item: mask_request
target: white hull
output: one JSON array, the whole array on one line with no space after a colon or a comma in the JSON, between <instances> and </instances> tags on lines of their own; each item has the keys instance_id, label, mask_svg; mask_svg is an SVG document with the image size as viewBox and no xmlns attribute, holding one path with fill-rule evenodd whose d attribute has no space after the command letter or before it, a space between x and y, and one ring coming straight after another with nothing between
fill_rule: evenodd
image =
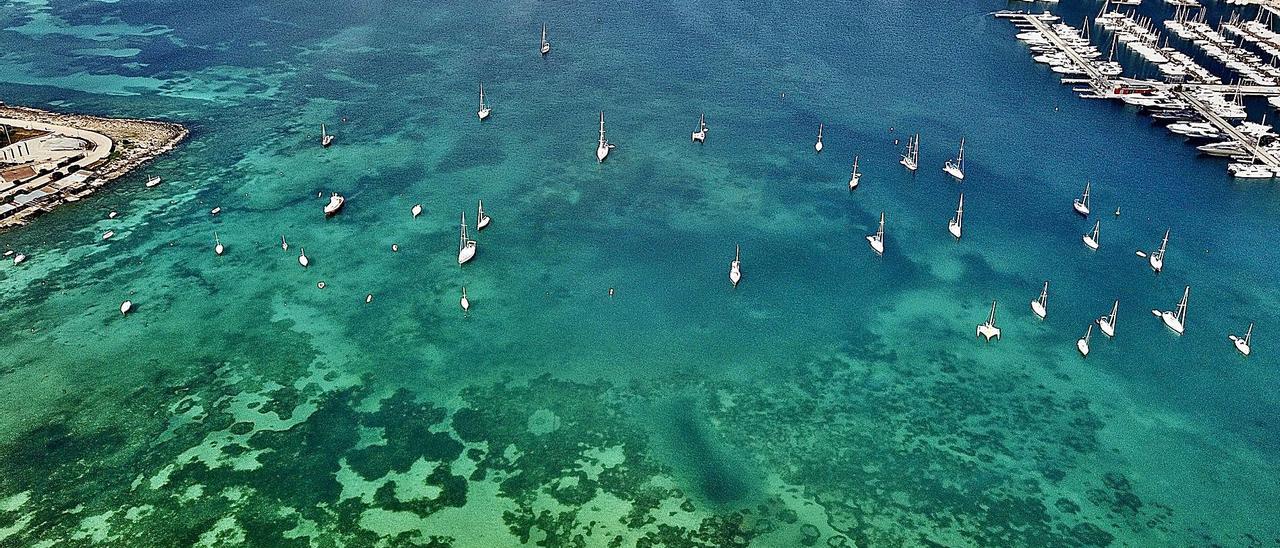
<instances>
[{"instance_id":1,"label":"white hull","mask_svg":"<svg viewBox=\"0 0 1280 548\"><path fill-rule=\"evenodd\" d=\"M121 315L125 315L130 312L133 306L133 302L126 300L121 304L120 309Z\"/></svg>"},{"instance_id":2,"label":"white hull","mask_svg":"<svg viewBox=\"0 0 1280 548\"><path fill-rule=\"evenodd\" d=\"M964 180L964 173L956 166L948 162L944 167L943 171L954 178L958 180Z\"/></svg>"},{"instance_id":3,"label":"white hull","mask_svg":"<svg viewBox=\"0 0 1280 548\"><path fill-rule=\"evenodd\" d=\"M102 236L102 240L106 240L110 238L116 234L112 231L106 231Z\"/></svg>"},{"instance_id":4,"label":"white hull","mask_svg":"<svg viewBox=\"0 0 1280 548\"><path fill-rule=\"evenodd\" d=\"M961 225L953 220L949 222L949 231L953 237L957 239L961 239L962 229Z\"/></svg>"},{"instance_id":5,"label":"white hull","mask_svg":"<svg viewBox=\"0 0 1280 548\"><path fill-rule=\"evenodd\" d=\"M411 212L413 217L415 218L419 216L422 212L423 208L419 203L413 206Z\"/></svg>"},{"instance_id":6,"label":"white hull","mask_svg":"<svg viewBox=\"0 0 1280 548\"><path fill-rule=\"evenodd\" d=\"M699 131L691 133L691 141L696 142L702 143L705 141L706 131Z\"/></svg>"},{"instance_id":7,"label":"white hull","mask_svg":"<svg viewBox=\"0 0 1280 548\"><path fill-rule=\"evenodd\" d=\"M481 218L477 224L477 230L482 230L490 225L491 217L485 216Z\"/></svg>"},{"instance_id":8,"label":"white hull","mask_svg":"<svg viewBox=\"0 0 1280 548\"><path fill-rule=\"evenodd\" d=\"M544 43L540 48L540 53L541 55L545 55L549 53L551 49L549 44Z\"/></svg>"},{"instance_id":9,"label":"white hull","mask_svg":"<svg viewBox=\"0 0 1280 548\"><path fill-rule=\"evenodd\" d=\"M741 279L740 265L739 261L736 260L731 263L731 268L729 274L729 278L733 286L736 287L739 283Z\"/></svg>"},{"instance_id":10,"label":"white hull","mask_svg":"<svg viewBox=\"0 0 1280 548\"><path fill-rule=\"evenodd\" d=\"M160 177L153 177L146 180L145 186L149 188L159 185L162 181Z\"/></svg>"},{"instance_id":11,"label":"white hull","mask_svg":"<svg viewBox=\"0 0 1280 548\"><path fill-rule=\"evenodd\" d=\"M465 295L460 298L460 307L465 311L463 312L469 311L470 305L469 299Z\"/></svg>"},{"instance_id":12,"label":"white hull","mask_svg":"<svg viewBox=\"0 0 1280 548\"><path fill-rule=\"evenodd\" d=\"M815 152L821 152L823 149L823 144L821 140L820 140L816 142L814 146Z\"/></svg>"},{"instance_id":13,"label":"white hull","mask_svg":"<svg viewBox=\"0 0 1280 548\"><path fill-rule=\"evenodd\" d=\"M1113 339L1115 331L1114 323L1113 325L1108 317L1102 317L1097 322L1101 331L1108 337Z\"/></svg>"},{"instance_id":14,"label":"white hull","mask_svg":"<svg viewBox=\"0 0 1280 548\"><path fill-rule=\"evenodd\" d=\"M860 174L852 176L849 182L849 189L854 190L858 187L860 180Z\"/></svg>"},{"instance_id":15,"label":"white hull","mask_svg":"<svg viewBox=\"0 0 1280 548\"><path fill-rule=\"evenodd\" d=\"M1090 210L1088 206L1085 205L1078 200L1073 203L1074 210L1079 214L1086 217L1090 214Z\"/></svg>"},{"instance_id":16,"label":"white hull","mask_svg":"<svg viewBox=\"0 0 1280 548\"><path fill-rule=\"evenodd\" d=\"M1099 246L1098 242L1090 235L1083 235L1082 238L1085 246L1093 250L1098 250Z\"/></svg>"},{"instance_id":17,"label":"white hull","mask_svg":"<svg viewBox=\"0 0 1280 548\"><path fill-rule=\"evenodd\" d=\"M14 257L13 262L14 265L18 265L26 260L27 256L23 254L19 254Z\"/></svg>"},{"instance_id":18,"label":"white hull","mask_svg":"<svg viewBox=\"0 0 1280 548\"><path fill-rule=\"evenodd\" d=\"M1158 273L1162 271L1163 263L1163 257L1157 257L1156 254L1153 254L1148 256L1150 266L1153 270L1153 271Z\"/></svg>"},{"instance_id":19,"label":"white hull","mask_svg":"<svg viewBox=\"0 0 1280 548\"><path fill-rule=\"evenodd\" d=\"M1250 345L1246 342L1244 338L1241 338L1234 335L1229 336L1234 346L1238 352L1245 356L1249 356L1251 352Z\"/></svg>"},{"instance_id":20,"label":"white hull","mask_svg":"<svg viewBox=\"0 0 1280 548\"><path fill-rule=\"evenodd\" d=\"M1078 350L1082 356L1087 357L1090 349L1089 346L1089 342L1085 338L1077 339L1076 346Z\"/></svg>"},{"instance_id":21,"label":"white hull","mask_svg":"<svg viewBox=\"0 0 1280 548\"><path fill-rule=\"evenodd\" d=\"M299 264L305 268L309 266L309 259L304 252L300 254L298 260Z\"/></svg>"},{"instance_id":22,"label":"white hull","mask_svg":"<svg viewBox=\"0 0 1280 548\"><path fill-rule=\"evenodd\" d=\"M485 108L478 110L477 115L480 120L485 120L491 113L491 108Z\"/></svg>"},{"instance_id":23,"label":"white hull","mask_svg":"<svg viewBox=\"0 0 1280 548\"><path fill-rule=\"evenodd\" d=\"M597 147L596 155L598 162L602 162L607 156L609 152L609 145L601 145Z\"/></svg>"},{"instance_id":24,"label":"white hull","mask_svg":"<svg viewBox=\"0 0 1280 548\"><path fill-rule=\"evenodd\" d=\"M883 239L875 235L871 235L866 237L869 243L869 245L877 255L883 255L884 249Z\"/></svg>"},{"instance_id":25,"label":"white hull","mask_svg":"<svg viewBox=\"0 0 1280 548\"><path fill-rule=\"evenodd\" d=\"M476 243L473 241L468 241L466 245L459 250L458 257L458 262L460 266L473 259L476 253Z\"/></svg>"},{"instance_id":26,"label":"white hull","mask_svg":"<svg viewBox=\"0 0 1280 548\"><path fill-rule=\"evenodd\" d=\"M1184 325L1173 312L1152 310L1153 315L1160 317L1166 326L1177 334L1182 335L1184 331Z\"/></svg>"},{"instance_id":27,"label":"white hull","mask_svg":"<svg viewBox=\"0 0 1280 548\"><path fill-rule=\"evenodd\" d=\"M907 168L910 171L916 171L918 166L915 161L908 158L903 158L900 162L900 164Z\"/></svg>"},{"instance_id":28,"label":"white hull","mask_svg":"<svg viewBox=\"0 0 1280 548\"><path fill-rule=\"evenodd\" d=\"M1045 307L1040 301L1036 300L1030 303L1030 307L1034 314L1042 320L1046 318L1047 312Z\"/></svg>"},{"instance_id":29,"label":"white hull","mask_svg":"<svg viewBox=\"0 0 1280 548\"><path fill-rule=\"evenodd\" d=\"M977 336L985 337L986 341L988 342L993 338L999 340L1001 337L1001 332L1000 328L986 324L982 324L977 327L976 332Z\"/></svg>"}]
</instances>

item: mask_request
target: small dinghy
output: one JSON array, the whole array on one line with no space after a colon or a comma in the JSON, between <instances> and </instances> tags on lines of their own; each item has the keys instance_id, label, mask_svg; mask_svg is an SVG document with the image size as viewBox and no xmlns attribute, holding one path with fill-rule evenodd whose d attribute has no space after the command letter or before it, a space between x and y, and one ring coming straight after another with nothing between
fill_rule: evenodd
<instances>
[{"instance_id":1,"label":"small dinghy","mask_svg":"<svg viewBox=\"0 0 1280 548\"><path fill-rule=\"evenodd\" d=\"M17 254L13 259L13 264L16 265L20 264L26 260L27 256L24 254Z\"/></svg>"},{"instance_id":2,"label":"small dinghy","mask_svg":"<svg viewBox=\"0 0 1280 548\"><path fill-rule=\"evenodd\" d=\"M162 179L158 176L153 176L148 178L145 184L146 188L151 188L157 186L162 183Z\"/></svg>"},{"instance_id":3,"label":"small dinghy","mask_svg":"<svg viewBox=\"0 0 1280 548\"><path fill-rule=\"evenodd\" d=\"M113 219L117 217L118 216L118 212L113 210L114 211L110 211L107 217L109 219Z\"/></svg>"},{"instance_id":4,"label":"small dinghy","mask_svg":"<svg viewBox=\"0 0 1280 548\"><path fill-rule=\"evenodd\" d=\"M284 235L282 235L281 238L281 242L282 250L288 251L289 245L286 240Z\"/></svg>"},{"instance_id":5,"label":"small dinghy","mask_svg":"<svg viewBox=\"0 0 1280 548\"><path fill-rule=\"evenodd\" d=\"M114 236L116 232L108 230L102 235L101 239L103 240L107 240Z\"/></svg>"},{"instance_id":6,"label":"small dinghy","mask_svg":"<svg viewBox=\"0 0 1280 548\"><path fill-rule=\"evenodd\" d=\"M820 123L817 139L814 146L815 152L820 153L823 149L823 144L822 140L823 132L823 125L824 124Z\"/></svg>"},{"instance_id":7,"label":"small dinghy","mask_svg":"<svg viewBox=\"0 0 1280 548\"><path fill-rule=\"evenodd\" d=\"M852 167L849 183L849 190L852 191L856 189L860 182L861 174L858 168L859 158L856 154L855 156Z\"/></svg>"},{"instance_id":8,"label":"small dinghy","mask_svg":"<svg viewBox=\"0 0 1280 548\"><path fill-rule=\"evenodd\" d=\"M1085 234L1081 237L1085 246L1096 251L1099 247L1099 233L1100 221L1097 221L1091 233Z\"/></svg>"},{"instance_id":9,"label":"small dinghy","mask_svg":"<svg viewBox=\"0 0 1280 548\"><path fill-rule=\"evenodd\" d=\"M959 199L958 207L954 218L949 221L948 229L952 236L957 240L961 239L962 233L963 211L963 193L961 193Z\"/></svg>"},{"instance_id":10,"label":"small dinghy","mask_svg":"<svg viewBox=\"0 0 1280 548\"><path fill-rule=\"evenodd\" d=\"M458 263L460 266L473 259L477 250L477 242L468 238L467 227L465 220L465 212L461 214L460 236L458 254Z\"/></svg>"},{"instance_id":11,"label":"small dinghy","mask_svg":"<svg viewBox=\"0 0 1280 548\"><path fill-rule=\"evenodd\" d=\"M1109 338L1114 338L1117 312L1118 312L1118 299L1113 303L1113 307L1108 315L1101 316L1097 321L1101 331Z\"/></svg>"},{"instance_id":12,"label":"small dinghy","mask_svg":"<svg viewBox=\"0 0 1280 548\"><path fill-rule=\"evenodd\" d=\"M491 218L484 212L482 200L478 200L477 223L477 231L481 231L490 224Z\"/></svg>"},{"instance_id":13,"label":"small dinghy","mask_svg":"<svg viewBox=\"0 0 1280 548\"><path fill-rule=\"evenodd\" d=\"M870 246L876 254L882 256L884 252L884 239L885 213L882 211L880 218L879 225L876 233L871 235L866 236Z\"/></svg>"}]
</instances>

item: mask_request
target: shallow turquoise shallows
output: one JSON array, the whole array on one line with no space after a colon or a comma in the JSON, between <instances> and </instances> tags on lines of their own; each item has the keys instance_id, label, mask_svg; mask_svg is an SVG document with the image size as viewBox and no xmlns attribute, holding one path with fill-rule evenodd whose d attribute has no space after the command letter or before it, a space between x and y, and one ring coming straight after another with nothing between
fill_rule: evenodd
<instances>
[{"instance_id":1,"label":"shallow turquoise shallows","mask_svg":"<svg viewBox=\"0 0 1280 548\"><path fill-rule=\"evenodd\" d=\"M1014 39L1015 27L988 15L1004 2L624 2L190 2L23 0L0 5L0 100L52 110L179 121L193 130L181 147L96 194L0 236L0 246L30 255L23 265L0 264L0 546L111 545L797 546L1270 545L1280 542L1280 273L1280 192L1274 183L1242 182L1129 107L1078 98ZM1172 309L1190 285L1186 335L1173 335L1150 311ZM1119 299L1115 339L1094 330L1087 360L1074 344ZM464 267L456 264L459 220L464 212L479 253ZM1164 272L1155 276L1134 250L1152 250L1172 230ZM897 163L908 136L920 133L921 169L913 176ZM1075 26L1101 4L1065 0L1052 8ZM1002 338L986 343L973 335L996 299ZM965 138L966 179L958 184L941 170ZM1253 356L1243 359L1226 338L1254 323ZM1089 180L1095 216L1083 220L1070 206ZM600 111L614 148L602 164L595 161ZM962 241L946 230L962 191L966 208ZM1049 280L1048 319L1037 320L1028 305ZM887 215L884 256L867 246L882 211ZM348 198L338 216L321 213L331 191ZM479 84L494 113L481 123L476 114ZM735 289L727 278L738 245L743 278ZM1148 0L1140 11L1163 20L1172 9ZM492 224L477 233L474 214L481 198ZM856 192L847 190L854 155L864 175ZM1100 220L1100 250L1080 240ZM706 144L688 139L706 113ZM1130 74L1150 71L1121 49ZM544 22L552 51L537 53ZM337 140L320 148L321 122ZM819 123L825 149L813 152Z\"/></svg>"}]
</instances>

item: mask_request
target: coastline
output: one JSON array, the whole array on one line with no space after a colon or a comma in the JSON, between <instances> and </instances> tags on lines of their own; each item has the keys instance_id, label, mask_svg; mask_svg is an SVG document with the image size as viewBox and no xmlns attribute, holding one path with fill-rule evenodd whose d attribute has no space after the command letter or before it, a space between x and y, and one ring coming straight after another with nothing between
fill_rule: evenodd
<instances>
[{"instance_id":1,"label":"coastline","mask_svg":"<svg viewBox=\"0 0 1280 548\"><path fill-rule=\"evenodd\" d=\"M78 201L151 160L173 149L187 137L189 130L181 124L142 119L110 118L79 114L51 112L33 108L0 104L0 123L41 128L56 134L74 136L91 144L85 151L45 172L37 172L12 184L0 187L0 231L27 224L40 215L62 204Z\"/></svg>"}]
</instances>

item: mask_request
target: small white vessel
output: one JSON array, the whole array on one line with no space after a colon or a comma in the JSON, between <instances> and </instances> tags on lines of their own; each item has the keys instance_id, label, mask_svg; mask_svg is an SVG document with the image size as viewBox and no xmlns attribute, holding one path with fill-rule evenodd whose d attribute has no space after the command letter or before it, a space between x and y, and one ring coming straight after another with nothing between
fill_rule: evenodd
<instances>
[{"instance_id":1,"label":"small white vessel","mask_svg":"<svg viewBox=\"0 0 1280 548\"><path fill-rule=\"evenodd\" d=\"M882 212L880 218L879 225L876 233L871 235L866 236L870 246L877 254L882 256L884 251L884 238L885 216L884 212Z\"/></svg>"},{"instance_id":2,"label":"small white vessel","mask_svg":"<svg viewBox=\"0 0 1280 548\"><path fill-rule=\"evenodd\" d=\"M477 231L482 230L488 226L491 220L491 218L484 212L482 200L478 200L477 223Z\"/></svg>"},{"instance_id":3,"label":"small white vessel","mask_svg":"<svg viewBox=\"0 0 1280 548\"><path fill-rule=\"evenodd\" d=\"M162 179L158 176L151 176L146 180L145 186L149 188L154 187L162 183Z\"/></svg>"},{"instance_id":4,"label":"small white vessel","mask_svg":"<svg viewBox=\"0 0 1280 548\"><path fill-rule=\"evenodd\" d=\"M480 120L485 120L490 114L492 109L485 104L484 97L485 97L483 84L479 84L479 105L477 113Z\"/></svg>"},{"instance_id":5,"label":"small white vessel","mask_svg":"<svg viewBox=\"0 0 1280 548\"><path fill-rule=\"evenodd\" d=\"M1045 281L1043 287L1042 291L1038 298L1030 302L1031 309L1036 316L1043 320L1047 317L1047 293L1049 285L1049 281Z\"/></svg>"},{"instance_id":6,"label":"small white vessel","mask_svg":"<svg viewBox=\"0 0 1280 548\"><path fill-rule=\"evenodd\" d=\"M691 140L694 142L704 143L706 135L707 129L705 122L705 114L700 114L699 130L691 133Z\"/></svg>"},{"instance_id":7,"label":"small white vessel","mask_svg":"<svg viewBox=\"0 0 1280 548\"><path fill-rule=\"evenodd\" d=\"M959 152L955 161L949 160L944 165L944 172L958 180L962 181L964 178L964 138L962 138L960 142Z\"/></svg>"},{"instance_id":8,"label":"small white vessel","mask_svg":"<svg viewBox=\"0 0 1280 548\"><path fill-rule=\"evenodd\" d=\"M465 220L465 212L461 214L460 237L458 255L458 262L460 266L469 261L475 256L477 249L477 241L468 239L467 230L467 226Z\"/></svg>"},{"instance_id":9,"label":"small white vessel","mask_svg":"<svg viewBox=\"0 0 1280 548\"><path fill-rule=\"evenodd\" d=\"M284 235L282 235L281 238L281 242L282 250L283 250L287 251L289 246L286 240Z\"/></svg>"},{"instance_id":10,"label":"small white vessel","mask_svg":"<svg viewBox=\"0 0 1280 548\"><path fill-rule=\"evenodd\" d=\"M919 151L919 135L918 133L909 138L906 150L901 158L900 163L910 171L914 172L918 169Z\"/></svg>"},{"instance_id":11,"label":"small white vessel","mask_svg":"<svg viewBox=\"0 0 1280 548\"><path fill-rule=\"evenodd\" d=\"M1084 244L1089 248L1096 251L1099 247L1099 233L1100 221L1097 221L1091 233L1084 234L1082 237Z\"/></svg>"},{"instance_id":12,"label":"small white vessel","mask_svg":"<svg viewBox=\"0 0 1280 548\"><path fill-rule=\"evenodd\" d=\"M1244 356L1249 356L1251 352L1251 348L1250 346L1253 323L1250 323L1244 336L1242 338L1232 334L1227 337L1233 342L1236 349Z\"/></svg>"},{"instance_id":13,"label":"small white vessel","mask_svg":"<svg viewBox=\"0 0 1280 548\"><path fill-rule=\"evenodd\" d=\"M1165 257L1168 241L1170 233L1170 229L1167 229L1160 246L1156 251L1148 255L1148 262L1153 271L1157 273L1161 272L1163 267L1163 261Z\"/></svg>"},{"instance_id":14,"label":"small white vessel","mask_svg":"<svg viewBox=\"0 0 1280 548\"><path fill-rule=\"evenodd\" d=\"M103 234L101 240L105 240L109 239L115 235L115 232L113 231L108 230Z\"/></svg>"},{"instance_id":15,"label":"small white vessel","mask_svg":"<svg viewBox=\"0 0 1280 548\"><path fill-rule=\"evenodd\" d=\"M603 112L600 113L599 138L596 154L598 162L603 162L609 152L615 146L608 142L605 135L604 114Z\"/></svg>"},{"instance_id":16,"label":"small white vessel","mask_svg":"<svg viewBox=\"0 0 1280 548\"><path fill-rule=\"evenodd\" d=\"M213 215L217 215L221 212L222 208L220 206L214 208L210 210L210 214Z\"/></svg>"},{"instance_id":17,"label":"small white vessel","mask_svg":"<svg viewBox=\"0 0 1280 548\"><path fill-rule=\"evenodd\" d=\"M1076 346L1078 350L1083 357L1087 357L1090 349L1089 344L1093 325L1089 324L1085 335L1076 341Z\"/></svg>"},{"instance_id":18,"label":"small white vessel","mask_svg":"<svg viewBox=\"0 0 1280 548\"><path fill-rule=\"evenodd\" d=\"M330 200L323 210L326 216L336 215L343 206L345 202L345 198L334 191L331 196Z\"/></svg>"},{"instance_id":19,"label":"small white vessel","mask_svg":"<svg viewBox=\"0 0 1280 548\"><path fill-rule=\"evenodd\" d=\"M364 302L367 304L372 302L373 298L373 295L368 293Z\"/></svg>"},{"instance_id":20,"label":"small white vessel","mask_svg":"<svg viewBox=\"0 0 1280 548\"><path fill-rule=\"evenodd\" d=\"M133 304L131 300L124 300L120 306L120 311L122 315L126 315L133 309Z\"/></svg>"},{"instance_id":21,"label":"small white vessel","mask_svg":"<svg viewBox=\"0 0 1280 548\"><path fill-rule=\"evenodd\" d=\"M299 264L305 268L309 266L309 262L310 262L309 258L305 254L305 248L301 248L298 260Z\"/></svg>"},{"instance_id":22,"label":"small white vessel","mask_svg":"<svg viewBox=\"0 0 1280 548\"><path fill-rule=\"evenodd\" d=\"M1117 207L1114 213L1115 218L1116 217L1119 217L1121 213L1121 211L1120 207Z\"/></svg>"},{"instance_id":23,"label":"small white vessel","mask_svg":"<svg viewBox=\"0 0 1280 548\"><path fill-rule=\"evenodd\" d=\"M994 336L998 341L1001 337L1001 329L995 325L996 317L997 302L993 300L992 306L988 318L986 322L978 325L976 329L976 335L984 337L988 343Z\"/></svg>"},{"instance_id":24,"label":"small white vessel","mask_svg":"<svg viewBox=\"0 0 1280 548\"><path fill-rule=\"evenodd\" d=\"M1109 338L1113 338L1115 333L1115 328L1118 309L1118 300L1115 300L1109 314L1100 317L1097 321L1101 331Z\"/></svg>"},{"instance_id":25,"label":"small white vessel","mask_svg":"<svg viewBox=\"0 0 1280 548\"><path fill-rule=\"evenodd\" d=\"M415 204L411 210L412 217L415 218L419 216L423 211L423 206L420 204Z\"/></svg>"},{"instance_id":26,"label":"small white vessel","mask_svg":"<svg viewBox=\"0 0 1280 548\"><path fill-rule=\"evenodd\" d=\"M1166 326L1179 335L1183 335L1185 324L1186 311L1189 295L1189 286L1186 286L1183 296L1174 311L1169 311L1151 310L1152 314L1162 319Z\"/></svg>"},{"instance_id":27,"label":"small white vessel","mask_svg":"<svg viewBox=\"0 0 1280 548\"><path fill-rule=\"evenodd\" d=\"M464 312L469 311L470 305L469 299L468 299L465 286L462 289L462 293L460 301L460 305Z\"/></svg>"},{"instance_id":28,"label":"small white vessel","mask_svg":"<svg viewBox=\"0 0 1280 548\"><path fill-rule=\"evenodd\" d=\"M859 184L861 175L858 169L859 157L855 155L851 171L851 174L849 182L849 188L851 191L856 189Z\"/></svg>"},{"instance_id":29,"label":"small white vessel","mask_svg":"<svg viewBox=\"0 0 1280 548\"><path fill-rule=\"evenodd\" d=\"M224 246L221 242L216 232L215 233L215 254L221 256L224 252Z\"/></svg>"},{"instance_id":30,"label":"small white vessel","mask_svg":"<svg viewBox=\"0 0 1280 548\"><path fill-rule=\"evenodd\" d=\"M948 226L949 231L958 241L961 237L962 233L963 211L963 193L960 193L959 202L955 217L950 220Z\"/></svg>"},{"instance_id":31,"label":"small white vessel","mask_svg":"<svg viewBox=\"0 0 1280 548\"><path fill-rule=\"evenodd\" d=\"M544 56L550 52L551 47L546 37L546 24L544 23L542 28L542 32L540 48L540 55Z\"/></svg>"},{"instance_id":32,"label":"small white vessel","mask_svg":"<svg viewBox=\"0 0 1280 548\"><path fill-rule=\"evenodd\" d=\"M118 216L118 212L113 210L114 211L109 212L108 216L106 217L109 219L113 219L117 217Z\"/></svg>"},{"instance_id":33,"label":"small white vessel","mask_svg":"<svg viewBox=\"0 0 1280 548\"><path fill-rule=\"evenodd\" d=\"M322 122L322 130L321 143L322 147L329 147L332 143L334 139L334 135L327 134L326 126Z\"/></svg>"},{"instance_id":34,"label":"small white vessel","mask_svg":"<svg viewBox=\"0 0 1280 548\"><path fill-rule=\"evenodd\" d=\"M735 258L731 263L729 274L729 278L733 286L736 288L741 279L740 262L740 247L735 245Z\"/></svg>"},{"instance_id":35,"label":"small white vessel","mask_svg":"<svg viewBox=\"0 0 1280 548\"><path fill-rule=\"evenodd\" d=\"M818 132L817 139L814 146L815 151L819 153L823 150L823 144L822 140L823 132L823 125L824 124L820 123Z\"/></svg>"},{"instance_id":36,"label":"small white vessel","mask_svg":"<svg viewBox=\"0 0 1280 548\"><path fill-rule=\"evenodd\" d=\"M1078 198L1073 201L1073 207L1076 212L1081 215L1086 217L1090 214L1089 204L1091 188L1091 183L1087 182L1081 198Z\"/></svg>"},{"instance_id":37,"label":"small white vessel","mask_svg":"<svg viewBox=\"0 0 1280 548\"><path fill-rule=\"evenodd\" d=\"M24 254L18 253L20 254L15 255L13 259L13 264L16 265L20 264L26 260L27 256Z\"/></svg>"}]
</instances>

